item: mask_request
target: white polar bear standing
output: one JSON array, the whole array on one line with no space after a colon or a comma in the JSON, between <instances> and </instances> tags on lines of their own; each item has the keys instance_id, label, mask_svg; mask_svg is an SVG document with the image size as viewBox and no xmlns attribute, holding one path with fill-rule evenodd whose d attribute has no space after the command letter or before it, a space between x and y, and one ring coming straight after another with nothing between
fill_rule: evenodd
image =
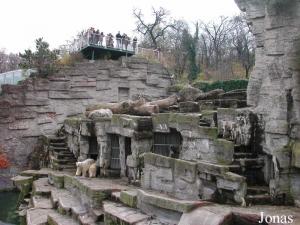
<instances>
[{"instance_id":1,"label":"white polar bear standing","mask_svg":"<svg viewBox=\"0 0 300 225\"><path fill-rule=\"evenodd\" d=\"M92 163L94 164L91 164L88 171L89 173L89 177L92 178L96 177L97 168L96 163Z\"/></svg>"},{"instance_id":2,"label":"white polar bear standing","mask_svg":"<svg viewBox=\"0 0 300 225\"><path fill-rule=\"evenodd\" d=\"M94 162L95 164L95 160L93 159L87 159L81 162L76 162L77 170L75 175L78 176L83 175L81 176L86 177L90 167Z\"/></svg>"}]
</instances>

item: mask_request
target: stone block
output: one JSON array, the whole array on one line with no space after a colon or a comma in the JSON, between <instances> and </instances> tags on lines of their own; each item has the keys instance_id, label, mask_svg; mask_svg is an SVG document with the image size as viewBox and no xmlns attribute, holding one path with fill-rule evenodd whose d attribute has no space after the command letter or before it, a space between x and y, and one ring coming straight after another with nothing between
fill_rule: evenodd
<instances>
[{"instance_id":1,"label":"stone block","mask_svg":"<svg viewBox=\"0 0 300 225\"><path fill-rule=\"evenodd\" d=\"M222 165L210 163L206 161L198 161L197 164L197 169L200 173L211 174L209 175L219 176L228 172L229 172L229 167L224 165Z\"/></svg>"},{"instance_id":2,"label":"stone block","mask_svg":"<svg viewBox=\"0 0 300 225\"><path fill-rule=\"evenodd\" d=\"M70 82L60 81L54 80L56 81L53 81L49 82L49 90L54 91L62 91L69 90L71 86L70 87Z\"/></svg>"},{"instance_id":3,"label":"stone block","mask_svg":"<svg viewBox=\"0 0 300 225\"><path fill-rule=\"evenodd\" d=\"M181 113L188 113L199 112L200 108L199 109L199 104L197 102L193 102L187 101L189 102L180 102L179 104L179 108Z\"/></svg>"},{"instance_id":4,"label":"stone block","mask_svg":"<svg viewBox=\"0 0 300 225\"><path fill-rule=\"evenodd\" d=\"M29 106L46 106L50 104L50 103L49 99L45 98L26 98L24 104L24 105Z\"/></svg>"},{"instance_id":5,"label":"stone block","mask_svg":"<svg viewBox=\"0 0 300 225\"><path fill-rule=\"evenodd\" d=\"M49 98L52 99L91 99L92 97L85 91L49 91Z\"/></svg>"},{"instance_id":6,"label":"stone block","mask_svg":"<svg viewBox=\"0 0 300 225\"><path fill-rule=\"evenodd\" d=\"M179 178L187 182L191 183L195 182L197 169L197 164L192 162L176 159L174 165L174 176L176 179Z\"/></svg>"},{"instance_id":7,"label":"stone block","mask_svg":"<svg viewBox=\"0 0 300 225\"><path fill-rule=\"evenodd\" d=\"M120 201L126 205L130 207L135 208L137 207L137 195L138 195L136 190L123 190L125 191L121 191L120 196Z\"/></svg>"},{"instance_id":8,"label":"stone block","mask_svg":"<svg viewBox=\"0 0 300 225\"><path fill-rule=\"evenodd\" d=\"M12 124L9 125L8 129L11 130L25 130L29 129L29 124L28 122L20 121L21 122L16 122Z\"/></svg>"},{"instance_id":9,"label":"stone block","mask_svg":"<svg viewBox=\"0 0 300 225\"><path fill-rule=\"evenodd\" d=\"M197 207L209 204L209 203L194 200L196 201L181 200L169 197L163 194L160 194L156 192L151 192L143 190L138 190L138 201L142 203L151 205L163 210L165 209L182 213L191 211L192 210Z\"/></svg>"},{"instance_id":10,"label":"stone block","mask_svg":"<svg viewBox=\"0 0 300 225\"><path fill-rule=\"evenodd\" d=\"M156 154L147 152L147 153L144 154L144 163L147 164L153 165L159 167L170 168L174 168L174 166L175 160L171 158Z\"/></svg>"},{"instance_id":11,"label":"stone block","mask_svg":"<svg viewBox=\"0 0 300 225\"><path fill-rule=\"evenodd\" d=\"M203 206L205 207L200 207L192 211L183 214L178 224L179 225L213 225L228 224L232 217L232 213L230 209L224 207L214 206Z\"/></svg>"}]
</instances>

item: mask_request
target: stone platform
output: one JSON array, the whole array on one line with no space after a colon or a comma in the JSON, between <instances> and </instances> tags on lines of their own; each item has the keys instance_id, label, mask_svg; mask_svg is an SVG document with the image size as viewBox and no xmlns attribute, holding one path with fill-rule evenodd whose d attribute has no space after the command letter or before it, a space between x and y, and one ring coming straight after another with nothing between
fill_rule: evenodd
<instances>
[{"instance_id":1,"label":"stone platform","mask_svg":"<svg viewBox=\"0 0 300 225\"><path fill-rule=\"evenodd\" d=\"M156 191L147 190L128 185L124 179L116 179L88 178L76 177L67 172L50 171L48 177L31 177L32 191L30 203L26 216L28 225L107 225L144 225L148 224L165 225L177 224L182 225L205 225L258 224L261 212L269 216L281 215L289 215L293 216L294 224L300 224L300 209L292 207L266 206L240 207L236 207L228 205L222 205L204 201L192 201L181 200ZM36 171L31 174L40 174Z\"/></svg>"}]
</instances>

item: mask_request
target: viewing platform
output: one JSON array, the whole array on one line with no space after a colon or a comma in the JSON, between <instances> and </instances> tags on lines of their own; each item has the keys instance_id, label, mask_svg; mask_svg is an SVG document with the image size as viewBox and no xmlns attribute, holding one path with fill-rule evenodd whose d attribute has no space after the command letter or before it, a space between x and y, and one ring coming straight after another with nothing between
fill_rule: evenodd
<instances>
[{"instance_id":1,"label":"viewing platform","mask_svg":"<svg viewBox=\"0 0 300 225\"><path fill-rule=\"evenodd\" d=\"M76 52L81 52L85 58L92 60L97 59L117 59L122 56L131 56L137 53L137 41L133 39L132 41L127 35L121 38L117 38L110 33L106 35L90 30L86 32L82 32L77 38L70 42L66 45L62 46L63 52L69 52L67 53Z\"/></svg>"}]
</instances>

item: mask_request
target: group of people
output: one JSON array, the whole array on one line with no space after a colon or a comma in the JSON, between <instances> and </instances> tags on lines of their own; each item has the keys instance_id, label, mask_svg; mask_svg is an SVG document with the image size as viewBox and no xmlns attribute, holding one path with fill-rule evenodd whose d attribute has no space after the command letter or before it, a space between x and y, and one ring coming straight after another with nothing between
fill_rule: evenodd
<instances>
[{"instance_id":1,"label":"group of people","mask_svg":"<svg viewBox=\"0 0 300 225\"><path fill-rule=\"evenodd\" d=\"M114 36L110 33L105 36L104 33L99 31L92 27L85 32L84 37L87 38L89 44L103 46L104 37L105 37L105 41L106 47L112 48L123 49L128 50L128 46L131 44L131 40L129 36L126 34L124 32L122 36L119 30L115 37L116 41L116 46L114 46ZM136 51L137 43L137 39L135 36L132 40L132 45L133 51Z\"/></svg>"}]
</instances>

